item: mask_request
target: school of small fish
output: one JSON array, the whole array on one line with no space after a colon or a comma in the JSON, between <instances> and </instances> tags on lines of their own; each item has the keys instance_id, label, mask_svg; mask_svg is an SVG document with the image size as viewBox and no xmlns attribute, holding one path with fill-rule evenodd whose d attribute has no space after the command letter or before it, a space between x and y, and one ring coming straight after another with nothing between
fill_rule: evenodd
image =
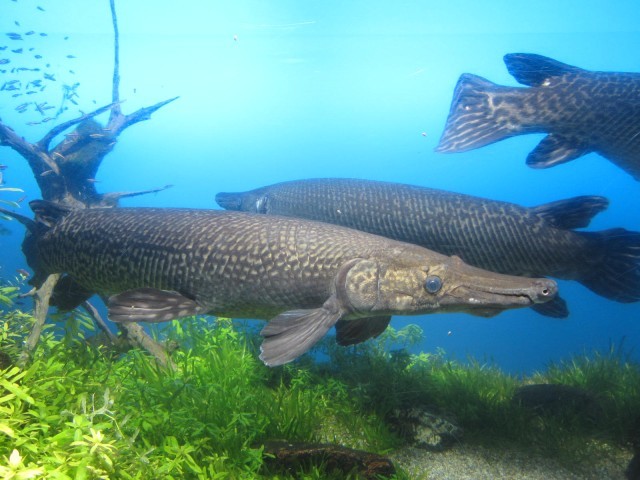
<instances>
[{"instance_id":1,"label":"school of small fish","mask_svg":"<svg viewBox=\"0 0 640 480\"><path fill-rule=\"evenodd\" d=\"M78 105L77 83L62 86L62 96L59 106L52 105L46 101L37 101L38 94L45 91L53 82L57 82L56 75L51 70L55 64L59 64L64 60L53 57L49 63L41 53L42 41L50 34L32 29L19 30L23 27L20 21L14 20L16 30L3 34L9 43L0 46L0 98L5 95L12 99L18 99L19 103L14 109L19 113L35 114L37 116L25 122L26 126L34 126L49 122L57 117L69 108L69 104ZM77 58L74 54L69 53L63 56L68 61L72 61ZM35 6L37 12L46 12L42 6ZM74 75L74 70L68 69L68 73ZM68 40L69 36L65 36L63 40Z\"/></svg>"}]
</instances>

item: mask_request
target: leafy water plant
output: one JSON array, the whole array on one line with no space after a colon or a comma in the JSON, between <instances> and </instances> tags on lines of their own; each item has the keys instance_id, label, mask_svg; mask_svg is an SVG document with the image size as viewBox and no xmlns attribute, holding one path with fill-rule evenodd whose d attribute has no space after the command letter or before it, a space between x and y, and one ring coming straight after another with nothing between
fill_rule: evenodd
<instances>
[{"instance_id":1,"label":"leafy water plant","mask_svg":"<svg viewBox=\"0 0 640 480\"><path fill-rule=\"evenodd\" d=\"M31 364L23 370L13 366L3 370L0 386L0 464L7 465L13 478L41 475L48 478L290 478L290 474L264 472L262 444L272 438L294 441L327 441L326 422L331 417L333 431L346 432L355 425L375 430L381 422L368 413L359 412L339 381L316 383L317 376L307 368L287 367L276 374L258 360L252 341L247 341L245 330L236 328L230 320L201 317L173 324L157 334L182 346L173 354L177 369L173 371L160 368L152 357L139 350L131 350L114 360L104 347L86 342L79 331L65 334L65 328L77 322L61 322L47 325ZM13 324L16 317L7 313L2 316L3 335L0 348L16 354L22 329ZM352 446L365 445L369 450L382 451L389 446L379 439L366 439L351 430ZM324 472L307 478L333 478ZM345 445L350 435L341 434Z\"/></svg>"}]
</instances>

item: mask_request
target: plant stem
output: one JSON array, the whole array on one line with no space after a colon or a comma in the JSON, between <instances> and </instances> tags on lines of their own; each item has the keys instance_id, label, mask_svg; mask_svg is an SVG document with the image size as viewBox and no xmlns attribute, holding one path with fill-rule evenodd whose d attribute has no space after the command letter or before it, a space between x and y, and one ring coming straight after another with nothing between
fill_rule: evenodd
<instances>
[{"instance_id":1,"label":"plant stem","mask_svg":"<svg viewBox=\"0 0 640 480\"><path fill-rule=\"evenodd\" d=\"M53 290L61 275L59 274L50 274L40 288L34 291L34 314L35 322L21 354L17 362L17 366L24 367L28 363L32 352L35 348L39 340L44 324L45 324L50 300Z\"/></svg>"}]
</instances>

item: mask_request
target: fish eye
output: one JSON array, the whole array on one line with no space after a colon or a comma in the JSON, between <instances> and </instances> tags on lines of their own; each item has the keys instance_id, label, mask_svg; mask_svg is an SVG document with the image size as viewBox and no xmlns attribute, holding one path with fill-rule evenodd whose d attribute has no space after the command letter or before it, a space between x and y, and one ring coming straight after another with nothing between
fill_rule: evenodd
<instances>
[{"instance_id":1,"label":"fish eye","mask_svg":"<svg viewBox=\"0 0 640 480\"><path fill-rule=\"evenodd\" d=\"M441 288L442 286L442 282L441 278L435 275L431 275L427 277L425 284L425 288L429 293L434 294L438 292Z\"/></svg>"}]
</instances>

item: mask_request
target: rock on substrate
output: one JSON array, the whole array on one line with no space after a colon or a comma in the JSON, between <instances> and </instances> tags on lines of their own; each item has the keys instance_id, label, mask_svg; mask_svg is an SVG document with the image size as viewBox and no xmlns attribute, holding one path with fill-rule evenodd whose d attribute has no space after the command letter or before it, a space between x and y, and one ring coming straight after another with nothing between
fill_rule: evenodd
<instances>
[{"instance_id":1,"label":"rock on substrate","mask_svg":"<svg viewBox=\"0 0 640 480\"><path fill-rule=\"evenodd\" d=\"M463 430L452 421L441 416L430 412L422 407L412 407L404 410L395 410L392 415L388 418L391 428L404 438L407 442L415 447L435 451L442 451L459 442L463 434Z\"/></svg>"}]
</instances>

